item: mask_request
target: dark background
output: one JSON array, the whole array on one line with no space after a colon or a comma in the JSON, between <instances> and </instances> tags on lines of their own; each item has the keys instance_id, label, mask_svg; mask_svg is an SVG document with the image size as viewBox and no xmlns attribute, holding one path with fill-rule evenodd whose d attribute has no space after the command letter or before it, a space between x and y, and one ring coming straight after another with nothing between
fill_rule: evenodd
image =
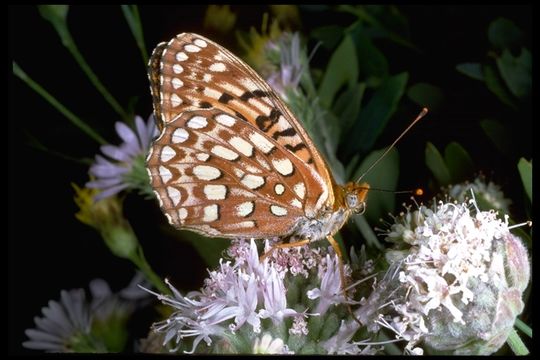
<instances>
[{"instance_id":1,"label":"dark background","mask_svg":"<svg viewBox=\"0 0 540 360\"><path fill-rule=\"evenodd\" d=\"M131 262L113 257L95 231L74 219L75 207L70 181L82 185L87 181L87 166L29 147L28 133L51 149L78 158L92 158L98 151L98 145L82 133L24 83L13 76L9 65L8 175L9 227L8 271L9 323L9 353L30 353L19 344L25 340L24 329L34 327L33 318L50 299L59 300L60 290L87 286L90 280L97 277L105 278L115 291L127 285L133 274ZM494 115L500 118L513 115L485 86L458 73L454 65L464 62L483 62L489 49L486 32L489 23L501 15L510 19L530 36L532 28L532 10L530 6L402 6L398 7L409 20L411 41L423 52L404 51L383 43L380 48L389 60L391 75L405 70L410 73L409 84L427 82L442 88L446 97L443 107L426 118L398 145L401 157L400 189L424 187L430 175L424 164L425 143L430 140L442 151L450 141L458 141L469 151L478 169L503 186L503 190L520 208L521 184L515 168L517 160L502 159L478 125L480 119ZM120 142L112 126L119 118L87 79L73 58L61 44L52 26L40 16L35 6L9 7L9 48L11 60L16 61L24 71L72 111L85 120L114 145ZM79 49L100 79L122 105L137 96L136 113L146 119L151 111L151 101L144 64L119 6L105 7L72 6L68 16L69 27ZM202 260L189 244L162 237L159 231L163 218L157 206L133 194L126 198L125 211L142 243L148 260L159 275L172 277L182 290L199 288L206 273ZM148 53L158 42L167 41L177 33L191 31L210 36L202 27L206 6L186 6L168 7L140 6L140 11ZM410 111L393 117L374 148L387 146L420 110L409 104ZM232 8L238 15L236 29L259 28L265 6L237 6ZM346 25L352 22L347 14L325 13L302 16L304 34L318 26L332 23ZM215 38L217 42L236 51L233 35ZM530 159L532 141L527 140L515 145ZM140 335L149 324L145 322Z\"/></svg>"}]
</instances>

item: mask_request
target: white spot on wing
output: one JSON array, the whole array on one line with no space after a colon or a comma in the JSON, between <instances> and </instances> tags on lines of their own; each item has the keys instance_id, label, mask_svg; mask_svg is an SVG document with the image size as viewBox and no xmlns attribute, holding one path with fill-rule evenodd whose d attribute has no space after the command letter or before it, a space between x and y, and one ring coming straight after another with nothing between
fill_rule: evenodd
<instances>
[{"instance_id":1,"label":"white spot on wing","mask_svg":"<svg viewBox=\"0 0 540 360\"><path fill-rule=\"evenodd\" d=\"M237 214L237 215L241 217L245 217L249 215L253 212L254 208L254 203L250 201L239 204L239 205L236 206Z\"/></svg>"},{"instance_id":2,"label":"white spot on wing","mask_svg":"<svg viewBox=\"0 0 540 360\"><path fill-rule=\"evenodd\" d=\"M183 86L183 84L182 80L179 80L181 79L174 77L176 78L173 78L171 82L172 82L172 85L174 89L177 89Z\"/></svg>"},{"instance_id":3,"label":"white spot on wing","mask_svg":"<svg viewBox=\"0 0 540 360\"><path fill-rule=\"evenodd\" d=\"M300 208L302 208L302 203L296 199L294 199L289 203L293 206Z\"/></svg>"},{"instance_id":4,"label":"white spot on wing","mask_svg":"<svg viewBox=\"0 0 540 360\"><path fill-rule=\"evenodd\" d=\"M214 205L210 205L203 208L204 213L203 220L205 222L210 222L214 221L218 219L218 205L216 204L212 204Z\"/></svg>"},{"instance_id":5,"label":"white spot on wing","mask_svg":"<svg viewBox=\"0 0 540 360\"><path fill-rule=\"evenodd\" d=\"M181 98L176 94L172 94L171 98L170 98L172 107L176 107L179 106L183 102Z\"/></svg>"},{"instance_id":6,"label":"white spot on wing","mask_svg":"<svg viewBox=\"0 0 540 360\"><path fill-rule=\"evenodd\" d=\"M223 225L223 229L224 228L228 230L233 230L245 228L251 228L255 227L255 222L253 221L241 221L243 222L239 222L228 224Z\"/></svg>"},{"instance_id":7,"label":"white spot on wing","mask_svg":"<svg viewBox=\"0 0 540 360\"><path fill-rule=\"evenodd\" d=\"M187 122L187 126L194 129L200 129L206 127L208 124L207 120L205 117L199 116L194 116Z\"/></svg>"},{"instance_id":8,"label":"white spot on wing","mask_svg":"<svg viewBox=\"0 0 540 360\"><path fill-rule=\"evenodd\" d=\"M208 160L210 156L209 154L205 153L200 153L196 154L197 161L198 160L204 162Z\"/></svg>"},{"instance_id":9,"label":"white spot on wing","mask_svg":"<svg viewBox=\"0 0 540 360\"><path fill-rule=\"evenodd\" d=\"M193 172L198 179L203 180L213 180L219 178L221 175L221 171L218 169L214 167L205 165L198 165L193 168Z\"/></svg>"},{"instance_id":10,"label":"white spot on wing","mask_svg":"<svg viewBox=\"0 0 540 360\"><path fill-rule=\"evenodd\" d=\"M178 211L178 218L179 216L180 220L182 220L186 219L188 215L188 212L186 208L180 208Z\"/></svg>"},{"instance_id":11,"label":"white spot on wing","mask_svg":"<svg viewBox=\"0 0 540 360\"><path fill-rule=\"evenodd\" d=\"M185 129L181 128L178 128L173 132L171 140L174 143L182 143L186 141L188 139L189 135L189 134Z\"/></svg>"},{"instance_id":12,"label":"white spot on wing","mask_svg":"<svg viewBox=\"0 0 540 360\"><path fill-rule=\"evenodd\" d=\"M210 65L209 70L213 72L223 72L227 69L225 64L224 63L218 62L219 63L214 63Z\"/></svg>"},{"instance_id":13,"label":"white spot on wing","mask_svg":"<svg viewBox=\"0 0 540 360\"><path fill-rule=\"evenodd\" d=\"M283 194L285 190L284 186L281 184L279 183L275 185L274 189L276 194L279 195Z\"/></svg>"},{"instance_id":14,"label":"white spot on wing","mask_svg":"<svg viewBox=\"0 0 540 360\"><path fill-rule=\"evenodd\" d=\"M249 135L250 141L260 150L264 153L266 154L270 152L274 147L274 144L273 144L262 135L257 132L254 132Z\"/></svg>"},{"instance_id":15,"label":"white spot on wing","mask_svg":"<svg viewBox=\"0 0 540 360\"><path fill-rule=\"evenodd\" d=\"M177 206L180 202L181 198L181 194L179 190L173 187L169 186L168 188L167 186L167 192L174 206Z\"/></svg>"},{"instance_id":16,"label":"white spot on wing","mask_svg":"<svg viewBox=\"0 0 540 360\"><path fill-rule=\"evenodd\" d=\"M226 126L230 127L234 125L236 121L236 119L231 116L227 114L220 114L215 117L215 118L217 122L225 126Z\"/></svg>"},{"instance_id":17,"label":"white spot on wing","mask_svg":"<svg viewBox=\"0 0 540 360\"><path fill-rule=\"evenodd\" d=\"M249 174L242 178L241 183L245 185L247 187L251 189L256 189L264 185L265 181L263 177Z\"/></svg>"},{"instance_id":18,"label":"white spot on wing","mask_svg":"<svg viewBox=\"0 0 540 360\"><path fill-rule=\"evenodd\" d=\"M238 178L242 178L244 176L245 172L238 168L234 168L233 171Z\"/></svg>"},{"instance_id":19,"label":"white spot on wing","mask_svg":"<svg viewBox=\"0 0 540 360\"><path fill-rule=\"evenodd\" d=\"M195 39L194 42L194 44L200 47L207 47L207 42L201 39Z\"/></svg>"},{"instance_id":20,"label":"white spot on wing","mask_svg":"<svg viewBox=\"0 0 540 360\"><path fill-rule=\"evenodd\" d=\"M222 92L216 90L211 88L206 87L205 89L204 87L204 95L213 99L219 99L219 98L222 94Z\"/></svg>"},{"instance_id":21,"label":"white spot on wing","mask_svg":"<svg viewBox=\"0 0 540 360\"><path fill-rule=\"evenodd\" d=\"M276 205L271 205L270 207L271 213L277 216L286 216L288 213L287 209L284 208Z\"/></svg>"},{"instance_id":22,"label":"white spot on wing","mask_svg":"<svg viewBox=\"0 0 540 360\"><path fill-rule=\"evenodd\" d=\"M184 61L189 58L188 57L184 52L181 51L176 54L176 60L179 61Z\"/></svg>"},{"instance_id":23,"label":"white spot on wing","mask_svg":"<svg viewBox=\"0 0 540 360\"><path fill-rule=\"evenodd\" d=\"M173 158L176 154L175 150L172 147L168 146L164 146L161 151L160 158L161 161L163 162L167 162Z\"/></svg>"},{"instance_id":24,"label":"white spot on wing","mask_svg":"<svg viewBox=\"0 0 540 360\"><path fill-rule=\"evenodd\" d=\"M172 173L165 167L164 166L160 166L159 169L159 173L161 177L161 179L163 183L167 183L172 177Z\"/></svg>"},{"instance_id":25,"label":"white spot on wing","mask_svg":"<svg viewBox=\"0 0 540 360\"><path fill-rule=\"evenodd\" d=\"M232 137L229 141L230 145L234 147L237 150L244 155L250 158L253 154L253 147L250 143L239 137Z\"/></svg>"},{"instance_id":26,"label":"white spot on wing","mask_svg":"<svg viewBox=\"0 0 540 360\"><path fill-rule=\"evenodd\" d=\"M211 150L211 152L215 155L227 160L235 160L239 158L239 154L227 148L220 145L215 145Z\"/></svg>"},{"instance_id":27,"label":"white spot on wing","mask_svg":"<svg viewBox=\"0 0 540 360\"><path fill-rule=\"evenodd\" d=\"M189 44L187 45L185 45L184 48L187 52L191 52L193 53L198 52L202 49L201 48L195 45Z\"/></svg>"},{"instance_id":28,"label":"white spot on wing","mask_svg":"<svg viewBox=\"0 0 540 360\"><path fill-rule=\"evenodd\" d=\"M203 77L203 81L208 82L210 82L212 79L212 75L207 73L208 74L204 74Z\"/></svg>"},{"instance_id":29,"label":"white spot on wing","mask_svg":"<svg viewBox=\"0 0 540 360\"><path fill-rule=\"evenodd\" d=\"M305 195L305 186L303 182L300 182L296 184L293 189L296 194L302 199L304 199Z\"/></svg>"},{"instance_id":30,"label":"white spot on wing","mask_svg":"<svg viewBox=\"0 0 540 360\"><path fill-rule=\"evenodd\" d=\"M184 69L183 68L180 64L174 64L173 67L173 71L175 74L179 74L183 72Z\"/></svg>"},{"instance_id":31,"label":"white spot on wing","mask_svg":"<svg viewBox=\"0 0 540 360\"><path fill-rule=\"evenodd\" d=\"M210 200L224 200L226 197L227 191L227 187L224 185L218 185L208 184L210 185L205 185L204 189L204 193L207 199Z\"/></svg>"},{"instance_id":32,"label":"white spot on wing","mask_svg":"<svg viewBox=\"0 0 540 360\"><path fill-rule=\"evenodd\" d=\"M272 163L275 169L281 174L285 176L291 175L292 174L294 169L292 163L289 159L285 158L283 159L272 159Z\"/></svg>"}]
</instances>

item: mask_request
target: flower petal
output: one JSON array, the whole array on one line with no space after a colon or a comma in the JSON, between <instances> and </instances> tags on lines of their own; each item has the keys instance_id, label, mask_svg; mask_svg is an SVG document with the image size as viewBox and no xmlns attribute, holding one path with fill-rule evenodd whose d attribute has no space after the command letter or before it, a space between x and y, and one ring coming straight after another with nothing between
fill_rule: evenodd
<instances>
[{"instance_id":1,"label":"flower petal","mask_svg":"<svg viewBox=\"0 0 540 360\"><path fill-rule=\"evenodd\" d=\"M104 145L100 147L100 149L104 154L115 160L122 161L129 161L131 157L130 156L130 155L126 153L122 147L115 146L111 145Z\"/></svg>"},{"instance_id":2,"label":"flower petal","mask_svg":"<svg viewBox=\"0 0 540 360\"><path fill-rule=\"evenodd\" d=\"M122 139L125 143L127 143L134 144L138 146L138 142L137 137L134 131L128 126L125 123L121 122L116 122L115 125L116 130L118 134Z\"/></svg>"},{"instance_id":3,"label":"flower petal","mask_svg":"<svg viewBox=\"0 0 540 360\"><path fill-rule=\"evenodd\" d=\"M113 195L119 192L124 189L129 185L125 184L120 184L120 185L109 188L105 190L104 190L97 195L95 196L94 201L98 201Z\"/></svg>"}]
</instances>

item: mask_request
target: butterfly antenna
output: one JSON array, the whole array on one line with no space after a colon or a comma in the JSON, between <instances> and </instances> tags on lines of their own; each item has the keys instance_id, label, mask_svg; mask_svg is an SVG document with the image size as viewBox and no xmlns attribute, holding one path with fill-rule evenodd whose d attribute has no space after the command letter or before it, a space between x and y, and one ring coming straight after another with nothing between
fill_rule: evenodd
<instances>
[{"instance_id":1,"label":"butterfly antenna","mask_svg":"<svg viewBox=\"0 0 540 360\"><path fill-rule=\"evenodd\" d=\"M392 148L394 148L397 143L414 125L428 113L428 109L424 107L417 117L413 120L411 124L399 135L396 139L385 151L375 162L371 164L367 170L355 181L358 182L378 164L388 153Z\"/></svg>"}]
</instances>

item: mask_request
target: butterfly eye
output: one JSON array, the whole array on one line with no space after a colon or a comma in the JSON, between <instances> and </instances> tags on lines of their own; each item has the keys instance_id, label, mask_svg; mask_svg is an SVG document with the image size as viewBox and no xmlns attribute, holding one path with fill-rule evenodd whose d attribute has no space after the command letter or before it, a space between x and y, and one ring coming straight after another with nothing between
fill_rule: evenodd
<instances>
[{"instance_id":1,"label":"butterfly eye","mask_svg":"<svg viewBox=\"0 0 540 360\"><path fill-rule=\"evenodd\" d=\"M358 198L356 194L352 193L346 195L346 199L347 207L350 209L355 209L358 205Z\"/></svg>"}]
</instances>

